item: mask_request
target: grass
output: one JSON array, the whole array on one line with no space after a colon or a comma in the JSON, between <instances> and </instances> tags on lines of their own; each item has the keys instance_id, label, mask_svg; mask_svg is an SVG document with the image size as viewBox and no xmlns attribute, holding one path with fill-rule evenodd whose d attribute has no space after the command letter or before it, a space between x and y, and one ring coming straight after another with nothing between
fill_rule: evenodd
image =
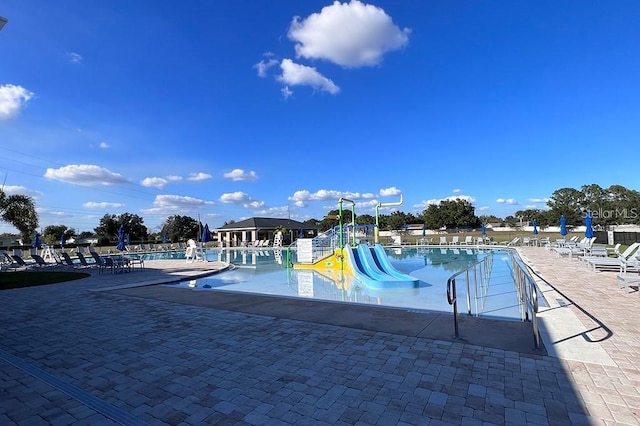
<instances>
[{"instance_id":1,"label":"grass","mask_svg":"<svg viewBox=\"0 0 640 426\"><path fill-rule=\"evenodd\" d=\"M58 272L48 271L36 272L18 271L16 272L4 272L0 274L0 290L32 287L70 281L84 278L91 275L87 273L75 272Z\"/></svg>"}]
</instances>

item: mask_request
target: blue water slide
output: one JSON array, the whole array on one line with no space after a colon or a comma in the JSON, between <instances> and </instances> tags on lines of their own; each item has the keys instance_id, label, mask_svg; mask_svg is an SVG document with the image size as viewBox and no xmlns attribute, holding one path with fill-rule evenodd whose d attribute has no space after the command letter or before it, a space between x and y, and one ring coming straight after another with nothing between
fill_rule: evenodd
<instances>
[{"instance_id":1,"label":"blue water slide","mask_svg":"<svg viewBox=\"0 0 640 426\"><path fill-rule=\"evenodd\" d=\"M357 248L357 253L361 262L362 267L365 273L369 276L379 281L398 281L398 279L386 273L380 269L373 258L370 250L367 244L360 244Z\"/></svg>"},{"instance_id":2,"label":"blue water slide","mask_svg":"<svg viewBox=\"0 0 640 426\"><path fill-rule=\"evenodd\" d=\"M398 288L409 287L414 287L419 283L417 279L410 277L410 280L405 279L401 280L383 272L376 266L370 251L359 250L346 245L343 253L345 253L345 262L347 262L355 277L360 283L369 288L376 289ZM378 269L377 273L374 271Z\"/></svg>"},{"instance_id":3,"label":"blue water slide","mask_svg":"<svg viewBox=\"0 0 640 426\"><path fill-rule=\"evenodd\" d=\"M376 244L370 249L373 259L379 268L387 274L396 278L397 279L405 281L412 281L417 283L419 280L410 275L401 272L394 268L390 262L386 253L381 244Z\"/></svg>"}]
</instances>

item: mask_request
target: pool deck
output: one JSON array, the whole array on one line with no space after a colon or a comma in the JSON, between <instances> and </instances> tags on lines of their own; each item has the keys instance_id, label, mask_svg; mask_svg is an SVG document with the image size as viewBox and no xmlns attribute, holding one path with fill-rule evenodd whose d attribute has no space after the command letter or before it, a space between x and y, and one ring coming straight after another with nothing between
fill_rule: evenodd
<instances>
[{"instance_id":1,"label":"pool deck","mask_svg":"<svg viewBox=\"0 0 640 426\"><path fill-rule=\"evenodd\" d=\"M447 314L221 292L188 291L150 284L195 278L225 268L223 262L147 261L145 269L125 274L93 273L90 278L48 286L0 291L0 425L69 424L79 425L138 424L198 425L203 424L277 425L322 424L367 425L420 424L537 424L640 424L640 298L635 286L630 294L617 286L615 273L591 273L576 259L561 258L541 247L522 247L517 250L540 277L539 284L551 307L541 309L539 317L544 348L534 349L530 324L483 320L461 316L460 339L453 338L453 316Z\"/></svg>"}]
</instances>

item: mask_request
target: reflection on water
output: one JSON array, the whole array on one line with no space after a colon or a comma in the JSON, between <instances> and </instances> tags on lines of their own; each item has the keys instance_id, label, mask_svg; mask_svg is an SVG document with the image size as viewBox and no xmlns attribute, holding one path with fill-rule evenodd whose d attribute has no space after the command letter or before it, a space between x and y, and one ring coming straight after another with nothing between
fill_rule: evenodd
<instances>
[{"instance_id":1,"label":"reflection on water","mask_svg":"<svg viewBox=\"0 0 640 426\"><path fill-rule=\"evenodd\" d=\"M418 310L453 311L446 298L446 282L451 275L486 257L490 250L451 248L396 248L385 249L392 265L401 272L411 275L419 280L418 286L413 288L369 288L354 277L335 270L295 270L286 268L287 252L278 250L216 249L207 251L207 259L220 260L234 265L235 269L208 277L169 285L201 291L220 290L317 299L330 301L382 305ZM480 304L475 299L476 305L483 306L485 316L519 319L520 313L510 269L509 254L502 250L494 259L489 289L482 294L483 299ZM458 287L458 300L466 300L466 286L462 282ZM293 262L297 261L293 252Z\"/></svg>"}]
</instances>

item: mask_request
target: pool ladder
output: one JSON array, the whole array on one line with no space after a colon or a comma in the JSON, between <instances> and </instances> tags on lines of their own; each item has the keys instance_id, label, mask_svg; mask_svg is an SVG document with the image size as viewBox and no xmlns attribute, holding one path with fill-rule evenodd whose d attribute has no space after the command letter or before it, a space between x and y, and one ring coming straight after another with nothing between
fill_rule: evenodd
<instances>
[{"instance_id":1,"label":"pool ladder","mask_svg":"<svg viewBox=\"0 0 640 426\"><path fill-rule=\"evenodd\" d=\"M478 288L484 294L483 301L486 299L486 294L488 287L493 261L493 255L491 253L483 259L456 273L449 278L447 282L447 299L449 304L453 306L454 324L455 337L459 338L458 310L456 284L456 279L460 276L464 274L466 281L466 288L467 310L468 315L472 315L472 310L470 286L472 279L473 283L476 305L478 297ZM536 349L540 349L540 338L537 321L538 304L537 297L537 290L535 282L526 270L525 266L516 253L511 253L514 280L517 292L521 302L522 309L521 313L524 319L533 323L534 344Z\"/></svg>"}]
</instances>

